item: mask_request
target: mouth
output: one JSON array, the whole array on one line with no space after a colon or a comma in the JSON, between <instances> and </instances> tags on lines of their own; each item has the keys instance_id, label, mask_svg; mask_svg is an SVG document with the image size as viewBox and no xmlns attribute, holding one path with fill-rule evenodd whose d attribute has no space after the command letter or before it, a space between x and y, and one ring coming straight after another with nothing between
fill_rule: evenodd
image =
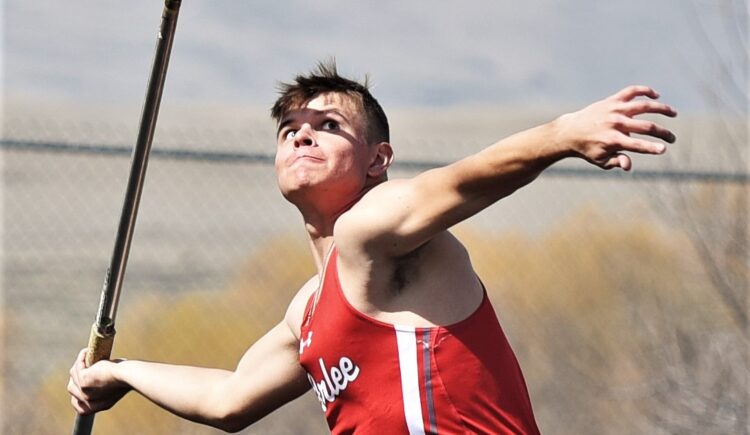
<instances>
[{"instance_id":1,"label":"mouth","mask_svg":"<svg viewBox=\"0 0 750 435\"><path fill-rule=\"evenodd\" d=\"M322 162L324 160L323 159L310 155L296 155L291 163L295 163L299 161Z\"/></svg>"}]
</instances>

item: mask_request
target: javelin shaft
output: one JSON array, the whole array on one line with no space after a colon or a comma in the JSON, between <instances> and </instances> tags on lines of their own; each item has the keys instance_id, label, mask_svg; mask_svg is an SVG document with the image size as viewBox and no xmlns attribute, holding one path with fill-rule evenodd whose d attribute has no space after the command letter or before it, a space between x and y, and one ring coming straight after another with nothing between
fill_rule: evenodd
<instances>
[{"instance_id":1,"label":"javelin shaft","mask_svg":"<svg viewBox=\"0 0 750 435\"><path fill-rule=\"evenodd\" d=\"M130 171L121 214L109 267L106 273L97 316L91 331L86 359L86 366L110 357L115 333L115 320L124 276L133 234L151 146L153 138L180 6L182 0L165 0L152 68L142 112L138 136L132 155ZM93 426L94 414L86 416L77 416L73 430L73 435L90 435Z\"/></svg>"}]
</instances>

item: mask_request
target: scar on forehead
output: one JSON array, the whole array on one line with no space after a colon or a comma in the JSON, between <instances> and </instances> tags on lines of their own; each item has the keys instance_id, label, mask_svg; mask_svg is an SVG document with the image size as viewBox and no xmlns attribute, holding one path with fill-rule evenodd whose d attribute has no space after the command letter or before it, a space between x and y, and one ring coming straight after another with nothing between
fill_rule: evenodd
<instances>
[{"instance_id":1,"label":"scar on forehead","mask_svg":"<svg viewBox=\"0 0 750 435\"><path fill-rule=\"evenodd\" d=\"M303 103L305 106L315 99L321 98L324 104L338 104L345 108L354 112L358 112L360 108L361 104L357 96L339 92L328 92L319 94Z\"/></svg>"},{"instance_id":2,"label":"scar on forehead","mask_svg":"<svg viewBox=\"0 0 750 435\"><path fill-rule=\"evenodd\" d=\"M294 117L295 112L310 110L321 113L331 111L337 112L350 122L361 121L362 117L362 106L356 98L358 97L338 92L328 92L322 93L302 102L289 110L279 123L279 127L287 124L290 119ZM344 110L336 110L336 108L325 108L322 112L318 109L313 109L309 107L312 102L318 100L325 106L334 105Z\"/></svg>"}]
</instances>

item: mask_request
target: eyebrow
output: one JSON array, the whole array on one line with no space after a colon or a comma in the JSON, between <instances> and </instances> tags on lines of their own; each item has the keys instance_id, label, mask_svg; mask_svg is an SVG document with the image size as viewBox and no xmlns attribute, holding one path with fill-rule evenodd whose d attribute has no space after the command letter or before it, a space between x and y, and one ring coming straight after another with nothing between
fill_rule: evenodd
<instances>
[{"instance_id":1,"label":"eyebrow","mask_svg":"<svg viewBox=\"0 0 750 435\"><path fill-rule=\"evenodd\" d=\"M277 129L276 136L278 136L282 130L282 129L293 122L293 118L285 118L285 119L281 121Z\"/></svg>"}]
</instances>

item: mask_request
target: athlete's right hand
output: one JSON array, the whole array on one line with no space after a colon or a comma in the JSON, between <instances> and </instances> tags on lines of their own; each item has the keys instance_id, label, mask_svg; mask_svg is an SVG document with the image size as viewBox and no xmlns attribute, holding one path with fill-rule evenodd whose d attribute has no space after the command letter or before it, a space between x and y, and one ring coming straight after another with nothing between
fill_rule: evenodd
<instances>
[{"instance_id":1,"label":"athlete's right hand","mask_svg":"<svg viewBox=\"0 0 750 435\"><path fill-rule=\"evenodd\" d=\"M100 361L87 368L85 363L86 349L82 349L70 370L70 378L67 389L71 396L71 403L76 412L82 415L90 414L110 408L126 394L131 389L128 385L118 380L114 374L114 369L118 362L106 360Z\"/></svg>"}]
</instances>

